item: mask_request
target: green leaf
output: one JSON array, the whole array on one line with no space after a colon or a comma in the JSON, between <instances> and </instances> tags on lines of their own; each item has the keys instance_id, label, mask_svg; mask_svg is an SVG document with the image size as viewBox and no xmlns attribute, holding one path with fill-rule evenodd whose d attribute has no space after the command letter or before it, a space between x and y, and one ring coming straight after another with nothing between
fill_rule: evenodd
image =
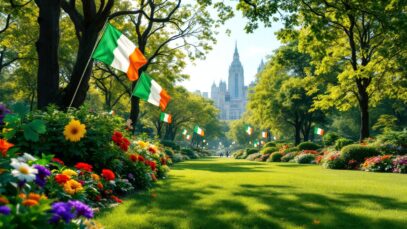
<instances>
[{"instance_id":1,"label":"green leaf","mask_svg":"<svg viewBox=\"0 0 407 229\"><path fill-rule=\"evenodd\" d=\"M29 141L37 142L39 139L39 134L45 133L46 132L46 128L45 123L41 120L33 120L33 121L27 124L23 125L24 135L25 139Z\"/></svg>"}]
</instances>

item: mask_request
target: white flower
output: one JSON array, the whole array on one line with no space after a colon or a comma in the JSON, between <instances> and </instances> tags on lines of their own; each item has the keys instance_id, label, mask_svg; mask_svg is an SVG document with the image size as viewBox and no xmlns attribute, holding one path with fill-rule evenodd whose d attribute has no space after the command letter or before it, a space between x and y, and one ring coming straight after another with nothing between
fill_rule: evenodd
<instances>
[{"instance_id":1,"label":"white flower","mask_svg":"<svg viewBox=\"0 0 407 229\"><path fill-rule=\"evenodd\" d=\"M15 168L15 169L11 171L12 175L16 177L20 180L24 180L28 182L30 182L34 180L38 171L37 169L33 168L27 164L19 161L18 160L13 158L11 164L11 166Z\"/></svg>"},{"instance_id":2,"label":"white flower","mask_svg":"<svg viewBox=\"0 0 407 229\"><path fill-rule=\"evenodd\" d=\"M24 153L23 156L17 158L18 161L22 162L26 162L38 160L30 154L26 153Z\"/></svg>"}]
</instances>

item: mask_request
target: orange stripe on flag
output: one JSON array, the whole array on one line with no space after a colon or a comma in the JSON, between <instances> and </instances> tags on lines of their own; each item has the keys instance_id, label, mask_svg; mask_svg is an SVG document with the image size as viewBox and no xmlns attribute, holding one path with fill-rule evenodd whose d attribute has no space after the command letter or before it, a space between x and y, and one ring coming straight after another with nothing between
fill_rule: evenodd
<instances>
[{"instance_id":1,"label":"orange stripe on flag","mask_svg":"<svg viewBox=\"0 0 407 229\"><path fill-rule=\"evenodd\" d=\"M139 78L138 71L141 67L147 63L147 59L145 57L139 49L140 48L136 48L132 54L129 57L130 64L129 67L127 71L127 75L130 81L134 81L138 79Z\"/></svg>"},{"instance_id":2,"label":"orange stripe on flag","mask_svg":"<svg viewBox=\"0 0 407 229\"><path fill-rule=\"evenodd\" d=\"M160 93L160 105L159 105L162 111L164 111L166 108L169 101L171 97L168 94L163 88L162 91Z\"/></svg>"}]
</instances>

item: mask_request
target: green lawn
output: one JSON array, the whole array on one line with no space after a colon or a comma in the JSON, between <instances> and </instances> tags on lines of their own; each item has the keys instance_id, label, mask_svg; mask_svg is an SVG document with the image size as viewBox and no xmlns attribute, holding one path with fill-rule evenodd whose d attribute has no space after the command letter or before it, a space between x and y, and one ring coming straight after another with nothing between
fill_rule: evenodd
<instances>
[{"instance_id":1,"label":"green lawn","mask_svg":"<svg viewBox=\"0 0 407 229\"><path fill-rule=\"evenodd\" d=\"M108 228L203 228L207 229L218 228L224 229L231 228L386 228L407 228L407 175L372 173L356 171L346 171L330 170L314 165L300 165L288 163L264 163L241 160L211 158L184 162L176 165L170 173L168 179L160 182L158 186L148 192L141 193L128 197L121 206L105 211L96 219Z\"/></svg>"}]
</instances>

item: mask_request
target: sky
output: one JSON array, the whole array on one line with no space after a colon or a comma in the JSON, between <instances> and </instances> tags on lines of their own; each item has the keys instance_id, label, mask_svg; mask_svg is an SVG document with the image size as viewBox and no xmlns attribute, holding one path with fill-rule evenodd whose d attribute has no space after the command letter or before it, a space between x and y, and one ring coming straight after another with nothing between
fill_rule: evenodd
<instances>
[{"instance_id":1,"label":"sky","mask_svg":"<svg viewBox=\"0 0 407 229\"><path fill-rule=\"evenodd\" d=\"M247 19L243 18L240 12L235 12L235 17L227 22L224 26L220 28L217 37L217 44L214 45L212 50L208 53L205 60L197 60L193 63L189 62L183 73L190 75L190 79L179 83L192 92L199 90L202 92L210 92L210 88L214 81L218 84L221 79L227 82L228 76L228 70L233 58L235 42L237 43L240 59L244 69L245 85L247 85L254 80L257 69L262 59L265 60L268 55L272 54L273 50L277 49L281 44L276 37L275 32L282 28L282 24L276 23L270 28L265 28L262 26L250 34L245 33L244 29ZM232 30L229 37L225 32L226 28Z\"/></svg>"}]
</instances>

